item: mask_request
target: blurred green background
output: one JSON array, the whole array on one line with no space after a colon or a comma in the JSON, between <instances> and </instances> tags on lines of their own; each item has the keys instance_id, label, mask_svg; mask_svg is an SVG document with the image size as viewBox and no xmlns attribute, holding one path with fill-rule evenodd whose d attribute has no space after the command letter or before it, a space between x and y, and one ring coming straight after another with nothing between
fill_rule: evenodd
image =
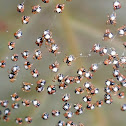
<instances>
[{"instance_id":1,"label":"blurred green background","mask_svg":"<svg viewBox=\"0 0 126 126\"><path fill-rule=\"evenodd\" d=\"M63 62L63 58L67 55L73 54L77 58L81 53L86 57L95 43L99 43L101 46L114 47L121 56L125 50L122 44L125 41L126 37L121 38L117 36L113 41L102 42L102 38L106 28L110 28L115 35L117 32L117 28L121 26L126 23L126 18L125 14L126 8L126 4L125 0L120 0L122 7L121 9L117 11L117 26L106 26L107 14L111 14L113 11L113 0L72 0L72 2L67 2L64 0L50 0L50 4L45 4L40 0L25 0L25 9L24 13L18 13L16 10L18 4L23 2L23 0L0 0L0 19L4 21L8 26L8 32L0 32L0 60L6 60L7 64L6 69L0 69L0 100L9 100L9 108L13 102L12 102L9 96L15 92L19 94L22 99L28 99L32 100L36 98L36 99L40 100L41 104L39 108L35 108L34 106L26 107L22 106L21 101L19 101L20 105L20 108L16 110L12 110L10 117L10 121L6 123L1 118L0 122L0 126L16 126L15 118L19 117L23 118L23 126L28 126L26 125L35 126L56 126L57 122L60 120L68 121L63 117L64 112L62 109L63 103L61 99L63 94L67 93L71 93L71 98L69 102L71 105L75 103L82 103L84 108L87 104L82 101L82 97L87 94L77 95L74 92L75 88L84 85L82 84L88 80L84 79L80 84L75 84L71 85L65 90L61 90L57 88L57 93L54 95L48 95L46 90L47 86L53 84L58 85L58 83L51 82L56 74L52 72L48 69L49 65L57 60L60 64L59 73L66 75L76 76L77 69L83 66L87 69L91 66L92 63L98 63L102 61L108 57L101 57L96 54L91 54L91 57L83 58L79 58L69 67ZM120 110L120 106L126 102L126 98L119 100L116 95L114 98L113 96L114 101L112 105L108 105L104 104L102 108L97 108L91 111L85 110L83 114L78 116L74 115L72 119L76 123L82 122L86 126L126 126L126 113L121 111ZM61 54L55 56L49 52L44 43L40 50L42 51L43 58L39 61L31 59L34 53L34 50L40 48L35 45L36 39L42 36L43 30L49 29L52 31L54 39L60 48ZM103 91L105 79L112 78L112 66L107 66L106 68L103 64L99 66L99 70L95 73L93 78L91 81L94 85L100 89L100 93L94 97L94 101L104 98L104 93ZM38 68L40 75L37 79L32 78L29 70L27 71L25 70L23 65L25 61L21 56L21 53L25 50L30 50L30 57L27 59L33 63L33 68ZM17 77L17 80L13 83L9 82L8 75L8 70L10 71L11 67L16 64L19 65L21 69ZM38 94L35 90L37 80L41 79L41 78L47 81L44 92ZM30 82L34 84L32 87L32 91L28 93L22 91L21 88L23 80L25 82ZM65 8L62 14L58 14L54 13L54 9L57 3L65 3ZM35 15L31 13L31 7L39 4L42 8L41 13ZM13 35L18 29L22 29L23 35L21 39L16 40ZM31 16L30 21L28 25L22 24L21 19L22 16ZM16 48L12 51L9 50L7 45L9 41L14 41L16 44ZM53 109L60 110L62 114L58 117L52 117L51 112ZM19 59L16 63L11 61L11 56L15 53L19 53ZM40 118L44 112L48 112L50 115L49 119L46 121ZM24 120L25 116L30 116L33 118L33 122L31 124L27 124ZM0 105L0 110L4 110ZM124 75L126 75L126 73L122 70ZM74 108L70 109L74 112Z\"/></svg>"}]
</instances>

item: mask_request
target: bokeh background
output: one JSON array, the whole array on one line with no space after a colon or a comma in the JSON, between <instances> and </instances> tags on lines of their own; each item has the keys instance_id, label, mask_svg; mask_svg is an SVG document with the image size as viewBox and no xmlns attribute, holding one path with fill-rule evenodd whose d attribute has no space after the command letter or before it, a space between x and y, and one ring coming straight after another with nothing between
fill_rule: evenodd
<instances>
[{"instance_id":1,"label":"bokeh background","mask_svg":"<svg viewBox=\"0 0 126 126\"><path fill-rule=\"evenodd\" d=\"M16 126L15 118L19 117L23 118L23 126L56 126L57 122L60 120L68 121L63 116L64 111L62 109L63 103L61 99L63 94L67 93L71 93L71 98L69 102L71 105L75 103L82 103L84 108L87 104L82 101L82 97L87 94L77 95L74 92L75 88L84 85L82 84L88 80L84 79L80 84L75 84L68 86L68 88L64 90L57 89L57 93L54 95L48 95L46 90L47 86L53 84L58 85L58 83L51 82L56 74L52 72L48 69L49 65L57 60L60 64L59 73L66 75L76 76L77 69L83 66L87 69L91 66L92 63L102 63L106 56L102 57L96 54L92 53L90 57L83 58L79 58L69 67L63 62L63 58L67 55L73 54L77 58L82 52L83 56L88 56L91 49L95 43L99 43L101 46L105 46L109 48L113 47L116 49L120 56L125 53L125 49L122 45L126 38L126 37L121 38L116 36L114 40L105 42L101 40L106 28L110 28L115 35L117 32L117 28L121 26L126 23L126 18L125 14L126 8L126 4L125 0L120 0L122 7L121 9L117 11L117 26L106 26L107 14L111 14L113 11L113 0L72 0L72 2L67 2L64 0L50 0L50 4L45 4L40 0L25 0L25 9L24 13L18 13L16 10L18 4L23 2L23 0L0 0L0 20L4 21L8 26L8 32L0 32L0 60L6 60L7 64L6 69L0 69L0 100L9 100L9 107L11 108L12 102L9 96L15 92L19 94L22 99L28 99L32 100L36 98L36 99L40 100L41 104L39 108L35 108L34 106L26 107L22 106L21 101L17 102L20 103L20 108L16 110L12 110L10 117L10 121L6 123L1 118L0 122L0 126ZM76 123L82 122L86 126L126 126L125 112L120 111L120 106L126 102L126 98L119 100L116 95L114 98L113 96L114 101L112 105L108 105L104 104L103 108L97 108L91 111L85 110L83 114L78 116L74 115L72 119ZM42 51L43 58L39 61L31 59L33 54L34 54L34 50L40 48L35 45L36 39L42 36L43 30L49 29L52 31L54 39L60 48L61 54L55 56L49 52L44 43L40 50ZM101 64L98 71L94 75L93 79L91 81L94 85L100 89L100 93L94 97L93 101L99 100L104 98L104 94L103 89L105 85L104 83L107 78L112 78L112 67ZM30 50L30 57L27 59L33 63L33 68L38 68L40 75L37 79L32 78L30 71L25 70L23 65L25 61L21 56L21 53L25 50ZM13 65L18 64L21 69L17 77L17 80L13 83L9 82L8 73ZM41 79L41 78L47 81L44 92L38 94L35 90L37 80ZM30 82L34 84L32 87L32 91L28 93L22 91L21 88L23 80L25 82ZM54 13L54 9L57 3L65 3L65 9L62 14L58 14ZM31 7L39 4L42 8L41 14L31 14ZM18 29L22 30L23 34L22 38L18 40L15 39L13 35ZM28 25L22 24L21 21L21 16L31 16L30 21ZM52 117L50 112L54 109L61 110L61 115L58 117ZM9 50L7 45L9 41L14 41L16 44L16 48L12 51ZM11 61L11 56L15 53L19 54L19 59L16 63ZM50 115L49 119L45 121L40 117L44 112L48 112ZM30 116L33 118L33 122L31 124L27 124L24 120L25 116ZM126 74L123 69L121 70L125 76ZM1 106L0 110L4 110ZM74 108L70 109L74 112Z\"/></svg>"}]
</instances>

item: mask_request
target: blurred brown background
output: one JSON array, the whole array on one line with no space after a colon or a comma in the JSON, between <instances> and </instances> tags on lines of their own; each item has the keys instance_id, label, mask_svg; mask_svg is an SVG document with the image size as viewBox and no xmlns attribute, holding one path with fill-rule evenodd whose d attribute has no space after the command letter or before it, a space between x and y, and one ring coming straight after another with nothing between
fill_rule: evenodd
<instances>
[{"instance_id":1,"label":"blurred brown background","mask_svg":"<svg viewBox=\"0 0 126 126\"><path fill-rule=\"evenodd\" d=\"M3 20L8 26L8 32L0 32L0 60L6 60L7 64L6 69L0 69L0 99L2 100L6 99L9 100L9 108L13 102L12 102L9 96L15 92L19 94L22 99L26 98L32 100L36 98L42 103L38 109L33 106L27 107L22 106L21 101L19 101L20 105L20 108L16 110L12 110L9 123L3 122L3 120L0 120L0 126L16 126L15 118L21 117L24 121L25 116L32 116L33 120L32 124L27 124L23 121L23 126L55 126L59 120L67 121L63 115L64 111L62 109L63 103L61 99L63 94L67 93L71 94L70 104L78 103L82 103L84 108L87 104L82 101L82 97L87 94L77 95L74 93L74 89L83 85L83 83L87 81L85 78L81 84L75 84L71 85L65 90L59 90L57 87L57 93L54 95L48 96L46 88L49 85L53 84L58 85L58 83L51 82L52 80L56 74L55 74L48 69L49 65L57 60L60 64L60 68L59 73L63 73L64 75L68 75L75 76L77 69L83 66L87 69L91 66L92 63L98 63L107 57L101 57L96 54L92 54L92 56L87 58L79 58L69 67L63 62L63 58L67 55L73 54L74 56L78 57L81 52L83 56L87 56L90 50L95 43L99 43L101 46L114 47L121 56L125 50L122 44L125 41L126 37L121 38L117 36L111 43L111 41L103 42L102 38L106 28L110 28L115 35L117 28L121 26L126 23L126 18L125 14L126 8L126 4L125 0L120 0L122 7L121 9L117 11L117 26L106 26L107 14L111 14L113 11L113 0L72 0L72 2L67 2L64 0L50 0L50 4L45 4L40 0L25 0L25 9L24 13L18 13L16 10L17 5L23 2L23 0L0 0L0 20ZM91 111L85 110L83 114L79 116L74 115L72 119L75 123L83 122L86 126L126 126L125 112L120 111L120 106L125 103L126 103L126 99L119 100L115 95L113 105L108 105L104 104L103 108L97 108ZM49 53L47 48L43 45L40 50L42 51L43 56L42 60L38 61L32 59L33 51L38 48L35 44L36 39L42 36L43 30L49 29L52 31L54 39L59 46L62 53L55 57L53 54ZM107 66L106 68L103 64L99 66L99 70L94 75L94 77L91 81L94 85L100 89L100 93L94 98L94 102L99 99L103 99L104 94L103 89L105 80L112 77L112 66ZM21 57L21 53L25 50L30 50L30 57L27 59L34 64L32 68L36 68L39 70L40 74L39 78L35 79L31 77L30 71L26 71L23 66L25 60ZM19 65L21 69L17 77L17 80L13 83L9 82L8 75L8 70L10 71L11 67L16 64ZM38 94L35 90L36 84L36 81L41 78L47 81L44 92ZM21 90L22 82L30 82L34 84L30 93L26 93ZM57 3L65 3L65 9L62 14L57 14L53 11ZM42 8L41 14L31 14L31 7L39 4ZM23 34L22 38L18 40L15 39L13 35L18 29L22 30ZM22 25L21 19L22 15L31 17L28 25ZM7 45L9 41L14 41L16 44L16 48L12 51L8 50L8 46ZM58 117L52 117L51 114L52 109L57 109L61 111L61 115ZM16 63L11 61L11 56L15 53L19 53L19 59ZM46 121L41 118L42 113L47 112L50 114L50 118ZM0 110L4 110L1 106ZM74 112L74 108L70 109Z\"/></svg>"}]
</instances>

